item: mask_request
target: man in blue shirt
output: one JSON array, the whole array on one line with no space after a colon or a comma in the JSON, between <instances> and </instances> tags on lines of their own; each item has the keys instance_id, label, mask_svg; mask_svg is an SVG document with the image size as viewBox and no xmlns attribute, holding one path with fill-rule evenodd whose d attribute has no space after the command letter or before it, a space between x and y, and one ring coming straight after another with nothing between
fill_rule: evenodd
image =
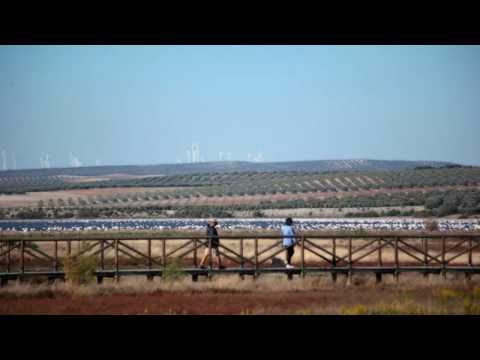
<instances>
[{"instance_id":1,"label":"man in blue shirt","mask_svg":"<svg viewBox=\"0 0 480 360\"><path fill-rule=\"evenodd\" d=\"M293 227L293 221L291 218L287 218L285 222L281 227L282 235L284 236L283 241L283 245L286 250L286 257L287 263L286 267L290 269L295 267L291 265L291 259L294 253L294 248L297 242L295 237L296 235L295 231Z\"/></svg>"}]
</instances>

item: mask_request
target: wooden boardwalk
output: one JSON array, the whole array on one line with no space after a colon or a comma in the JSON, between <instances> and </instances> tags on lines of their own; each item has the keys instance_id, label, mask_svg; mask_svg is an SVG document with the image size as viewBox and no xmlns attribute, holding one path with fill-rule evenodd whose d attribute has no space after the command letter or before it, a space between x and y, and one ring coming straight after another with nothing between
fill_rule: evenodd
<instances>
[{"instance_id":1,"label":"wooden boardwalk","mask_svg":"<svg viewBox=\"0 0 480 360\"><path fill-rule=\"evenodd\" d=\"M0 237L0 285L5 285L11 280L22 280L33 277L43 277L51 281L65 278L61 260L66 257L77 258L83 256L95 256L98 265L95 274L99 284L105 278L113 278L118 281L125 276L145 276L150 279L163 276L172 271L171 264L175 264L175 269L191 276L194 282L201 276L210 277L219 274L233 274L256 277L262 274L273 273L285 274L291 280L295 275L302 277L309 273L329 273L335 282L339 273L345 275L350 282L354 273L370 273L375 275L377 281L381 281L384 274L392 274L397 280L401 273L412 272L445 276L449 273L463 273L467 280L474 274L480 274L480 233L457 233L453 234L433 233L405 234L398 233L346 234L324 234L298 235L294 259L295 269L287 269L281 264L285 251L282 246L282 237L265 235L231 236L221 236L220 253L228 268L216 269L211 255L206 269L199 268L199 259L203 256L205 249L212 255L212 249L205 236L148 236L138 235L120 238L92 237L70 234L64 238L31 235L27 237L7 236Z\"/></svg>"}]
</instances>

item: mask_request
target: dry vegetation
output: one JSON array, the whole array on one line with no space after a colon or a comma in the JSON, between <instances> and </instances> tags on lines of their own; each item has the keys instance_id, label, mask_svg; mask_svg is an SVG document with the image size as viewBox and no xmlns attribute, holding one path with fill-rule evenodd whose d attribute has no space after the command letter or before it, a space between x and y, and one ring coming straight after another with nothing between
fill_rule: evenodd
<instances>
[{"instance_id":1,"label":"dry vegetation","mask_svg":"<svg viewBox=\"0 0 480 360\"><path fill-rule=\"evenodd\" d=\"M101 285L96 284L77 286L61 283L51 285L41 284L12 284L0 290L0 313L96 314L480 314L480 280L474 279L467 284L452 277L445 281L433 276L427 279L417 275L411 274L400 277L398 285L388 276L382 284L375 284L374 277L365 275L356 275L352 286L347 286L341 277L337 283L332 283L329 277L322 275L309 276L288 281L283 276L269 275L263 276L255 280L248 278L240 280L238 276L218 276L210 280L204 279L193 283L188 277L168 281L156 279L150 282L142 278L130 278L123 280L118 284L107 282Z\"/></svg>"},{"instance_id":2,"label":"dry vegetation","mask_svg":"<svg viewBox=\"0 0 480 360\"><path fill-rule=\"evenodd\" d=\"M130 195L138 193L151 192L170 192L180 189L176 187L129 187L123 188L120 187L116 188L103 188L81 189L70 190L48 191L29 192L25 194L18 194L8 195L0 194L0 208L7 208L25 206L36 207L39 201L57 200L61 199L66 201L70 198L86 200L93 196L110 196L114 197L122 195ZM187 187L182 187L181 190L190 189Z\"/></svg>"}]
</instances>

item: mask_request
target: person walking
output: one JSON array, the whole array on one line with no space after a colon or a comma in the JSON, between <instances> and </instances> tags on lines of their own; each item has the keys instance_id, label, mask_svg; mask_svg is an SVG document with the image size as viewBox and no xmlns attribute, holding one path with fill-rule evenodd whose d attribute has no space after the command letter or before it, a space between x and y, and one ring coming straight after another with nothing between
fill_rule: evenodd
<instances>
[{"instance_id":1,"label":"person walking","mask_svg":"<svg viewBox=\"0 0 480 360\"><path fill-rule=\"evenodd\" d=\"M287 262L286 267L290 269L295 267L291 264L291 260L294 254L294 248L297 243L295 236L297 235L293 227L293 221L290 217L286 219L285 224L282 225L281 230L283 237L284 235L283 241L283 245L286 250L286 258Z\"/></svg>"},{"instance_id":2,"label":"person walking","mask_svg":"<svg viewBox=\"0 0 480 360\"><path fill-rule=\"evenodd\" d=\"M205 263L210 255L209 244L211 245L212 252L215 256L217 260L219 270L220 269L225 269L225 266L222 265L219 249L219 238L218 233L216 227L219 223L214 219L209 219L207 225L206 233L207 237L206 247L205 250L204 255L199 265L201 269L205 269Z\"/></svg>"}]
</instances>

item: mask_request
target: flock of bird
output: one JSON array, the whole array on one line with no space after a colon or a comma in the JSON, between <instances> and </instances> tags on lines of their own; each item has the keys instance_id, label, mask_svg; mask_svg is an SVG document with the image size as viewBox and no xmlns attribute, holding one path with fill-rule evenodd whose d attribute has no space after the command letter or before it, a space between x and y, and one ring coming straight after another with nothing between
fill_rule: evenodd
<instances>
[{"instance_id":1,"label":"flock of bird","mask_svg":"<svg viewBox=\"0 0 480 360\"><path fill-rule=\"evenodd\" d=\"M206 219L114 219L80 220L0 220L0 231L13 232L31 232L40 231L44 232L83 231L104 231L121 230L125 231L158 230L203 230L206 225ZM357 219L330 219L294 219L294 226L301 231L309 231L322 230L326 231L351 230L379 230L394 231L401 230L422 231L426 229L425 221L421 219ZM263 219L218 219L219 230L279 230L285 219ZM440 231L480 231L480 219L466 219L462 220L440 219L437 224Z\"/></svg>"}]
</instances>

